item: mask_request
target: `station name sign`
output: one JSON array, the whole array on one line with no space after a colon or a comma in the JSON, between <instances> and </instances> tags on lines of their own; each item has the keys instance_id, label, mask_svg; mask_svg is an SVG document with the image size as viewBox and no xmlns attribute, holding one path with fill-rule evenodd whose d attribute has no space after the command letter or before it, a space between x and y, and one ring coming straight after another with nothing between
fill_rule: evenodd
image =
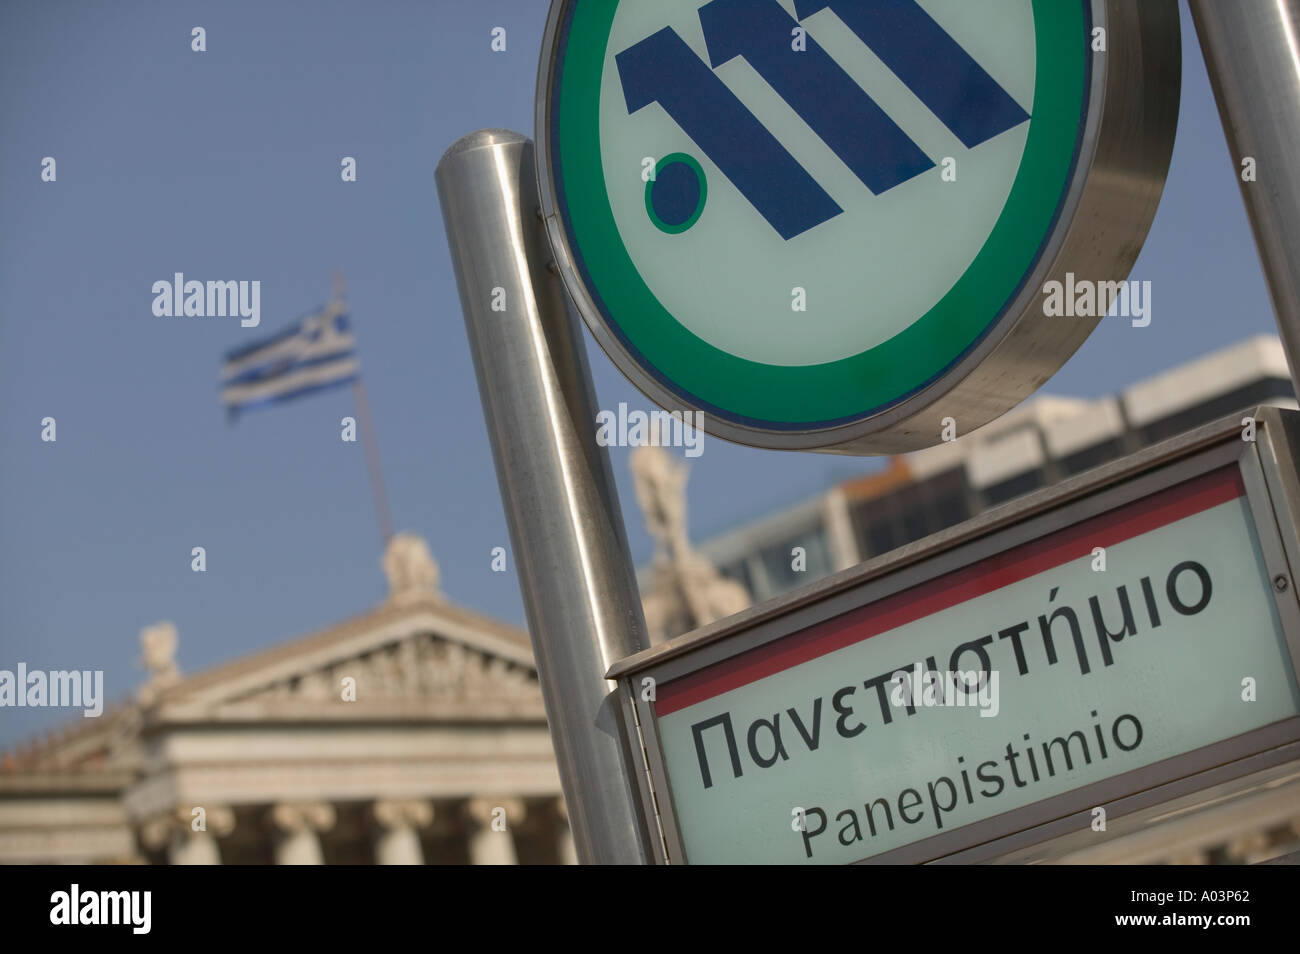
<instances>
[{"instance_id":1,"label":"station name sign","mask_svg":"<svg viewBox=\"0 0 1300 954\"><path fill-rule=\"evenodd\" d=\"M843 863L868 859L954 831L967 829L979 843L979 825L1003 815L1239 737L1300 714L1300 698L1287 631L1240 463L1211 468L987 557L866 601L854 608L684 672L646 670L627 679L630 692L655 689L641 709L669 801L669 821L684 859L696 863Z\"/></svg>"}]
</instances>

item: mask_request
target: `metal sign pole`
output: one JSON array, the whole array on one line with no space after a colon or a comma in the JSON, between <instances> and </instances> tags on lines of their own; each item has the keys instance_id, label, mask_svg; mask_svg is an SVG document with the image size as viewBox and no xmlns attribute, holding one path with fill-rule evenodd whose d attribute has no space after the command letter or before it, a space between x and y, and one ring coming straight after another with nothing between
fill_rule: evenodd
<instances>
[{"instance_id":1,"label":"metal sign pole","mask_svg":"<svg viewBox=\"0 0 1300 954\"><path fill-rule=\"evenodd\" d=\"M440 159L436 180L514 555L517 560L528 623L578 856L583 863L647 863L649 843L631 780L635 777L613 688L603 674L617 661L649 645L607 451L597 445L594 389L577 322L566 308L560 281L547 269L551 259L539 217L533 145L524 135L504 130L483 130L460 139Z\"/></svg>"},{"instance_id":2,"label":"metal sign pole","mask_svg":"<svg viewBox=\"0 0 1300 954\"><path fill-rule=\"evenodd\" d=\"M1237 174L1271 296L1280 333L1289 362L1293 383L1300 382L1300 184L1294 175L1294 157L1300 149L1300 0L1189 0L1191 10L1231 152L1237 165Z\"/></svg>"}]
</instances>

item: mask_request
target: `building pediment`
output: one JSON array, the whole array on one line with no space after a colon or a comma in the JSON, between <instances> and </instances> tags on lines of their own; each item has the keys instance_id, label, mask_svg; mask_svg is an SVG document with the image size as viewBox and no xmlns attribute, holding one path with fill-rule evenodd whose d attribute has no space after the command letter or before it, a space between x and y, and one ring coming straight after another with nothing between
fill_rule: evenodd
<instances>
[{"instance_id":1,"label":"building pediment","mask_svg":"<svg viewBox=\"0 0 1300 954\"><path fill-rule=\"evenodd\" d=\"M351 722L458 723L544 722L545 714L530 642L525 631L448 602L438 594L406 592L366 613L320 631L185 677L174 664L179 634L169 623L148 627L142 634L143 661L151 675L135 699L112 707L100 718L73 722L0 757L0 773L44 771L84 772L135 771L141 766L140 734L169 725L336 724Z\"/></svg>"},{"instance_id":2,"label":"building pediment","mask_svg":"<svg viewBox=\"0 0 1300 954\"><path fill-rule=\"evenodd\" d=\"M150 724L211 721L428 719L485 720L545 718L531 646L523 631L432 597L385 604L376 610L323 631L168 685L147 698L146 716Z\"/></svg>"}]
</instances>

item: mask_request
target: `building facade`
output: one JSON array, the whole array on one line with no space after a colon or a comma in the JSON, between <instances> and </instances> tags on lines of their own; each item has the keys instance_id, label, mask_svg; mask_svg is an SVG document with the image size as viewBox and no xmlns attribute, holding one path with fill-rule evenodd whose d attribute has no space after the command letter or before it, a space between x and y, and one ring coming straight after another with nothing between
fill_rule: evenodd
<instances>
[{"instance_id":1,"label":"building facade","mask_svg":"<svg viewBox=\"0 0 1300 954\"><path fill-rule=\"evenodd\" d=\"M1258 336L1139 382L1117 395L1090 400L1041 395L968 435L917 452L891 457L885 469L839 484L820 495L697 544L700 553L761 601L945 529L1016 498L1241 409L1261 404L1297 407L1284 352L1277 337ZM802 548L802 569L796 569L795 548Z\"/></svg>"},{"instance_id":2,"label":"building facade","mask_svg":"<svg viewBox=\"0 0 1300 954\"><path fill-rule=\"evenodd\" d=\"M140 640L149 677L134 701L4 757L0 779L0 863L302 864L572 863L575 858L531 648L525 632L450 603L437 589L437 568L421 539L401 534L390 545L385 561L390 593L383 605L331 628L184 678L175 667L177 631L167 623L145 629Z\"/></svg>"}]
</instances>

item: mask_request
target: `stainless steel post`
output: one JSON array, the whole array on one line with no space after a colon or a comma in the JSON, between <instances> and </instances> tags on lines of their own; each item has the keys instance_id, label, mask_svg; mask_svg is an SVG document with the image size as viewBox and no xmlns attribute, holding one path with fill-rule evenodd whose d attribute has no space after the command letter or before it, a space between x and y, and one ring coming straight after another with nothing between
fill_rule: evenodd
<instances>
[{"instance_id":1,"label":"stainless steel post","mask_svg":"<svg viewBox=\"0 0 1300 954\"><path fill-rule=\"evenodd\" d=\"M1300 0L1189 0L1191 10L1266 277L1294 385L1300 390L1300 181L1296 176L1295 157L1300 154ZM1256 181L1243 181L1243 159L1254 159Z\"/></svg>"},{"instance_id":2,"label":"stainless steel post","mask_svg":"<svg viewBox=\"0 0 1300 954\"><path fill-rule=\"evenodd\" d=\"M650 855L619 712L604 672L616 661L647 646L644 622L607 451L597 445L594 390L577 321L566 307L561 283L548 269L551 258L538 212L533 143L520 134L503 130L483 130L460 139L441 158L435 176L524 602L578 857L584 863L648 863Z\"/></svg>"}]
</instances>

